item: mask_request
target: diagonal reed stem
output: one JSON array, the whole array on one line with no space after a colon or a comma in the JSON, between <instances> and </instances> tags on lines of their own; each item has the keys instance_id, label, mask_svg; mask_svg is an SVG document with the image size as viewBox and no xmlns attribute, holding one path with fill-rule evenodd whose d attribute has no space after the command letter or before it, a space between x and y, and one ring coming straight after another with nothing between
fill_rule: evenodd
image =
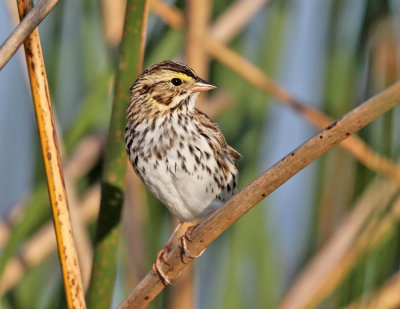
<instances>
[{"instance_id":1,"label":"diagonal reed stem","mask_svg":"<svg viewBox=\"0 0 400 309\"><path fill-rule=\"evenodd\" d=\"M31 86L32 94L38 127L49 192L50 200L52 207L54 223L60 260L64 282L66 297L69 308L86 308L82 282L77 253L75 248L64 180L59 149L54 123L45 67L41 47L38 29L35 29L29 36L24 43L25 53ZM33 0L17 0L19 14L21 21L33 6Z\"/></svg>"},{"instance_id":2,"label":"diagonal reed stem","mask_svg":"<svg viewBox=\"0 0 400 309\"><path fill-rule=\"evenodd\" d=\"M19 47L29 35L39 24L55 6L59 0L40 0L33 8L24 18L20 23L13 31L6 40L0 47L0 70L4 67L9 60L15 53Z\"/></svg>"},{"instance_id":3,"label":"diagonal reed stem","mask_svg":"<svg viewBox=\"0 0 400 309\"><path fill-rule=\"evenodd\" d=\"M255 205L298 172L348 137L400 103L400 81L380 94L370 99L324 129L278 162L231 199L223 206L202 221L191 233L192 241L188 243L188 250L191 256L195 256L201 253L207 246ZM165 287L158 275L151 270L118 308L145 308ZM161 270L171 279L175 279L191 261L185 261L181 255L181 247L175 246L166 258Z\"/></svg>"}]
</instances>

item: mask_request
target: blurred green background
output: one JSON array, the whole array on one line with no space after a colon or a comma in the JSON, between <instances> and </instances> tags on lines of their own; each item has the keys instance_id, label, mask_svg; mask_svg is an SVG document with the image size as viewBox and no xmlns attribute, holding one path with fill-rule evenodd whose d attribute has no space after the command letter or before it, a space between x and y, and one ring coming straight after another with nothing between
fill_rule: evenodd
<instances>
[{"instance_id":1,"label":"blurred green background","mask_svg":"<svg viewBox=\"0 0 400 309\"><path fill-rule=\"evenodd\" d=\"M218 28L223 34L218 38L230 48L253 63L298 99L334 118L338 118L359 104L398 80L400 72L399 1L357 0L350 1L288 0L210 1L203 2L208 17L203 25L188 1L166 1L175 11L161 10L158 1L151 1L144 58L144 68L164 58L185 61L202 76L219 87L200 101L200 106L218 122L229 143L241 153L239 187L243 187L277 161L318 131L302 117L212 57L189 34L199 29L206 36L216 35ZM365 217L345 255L335 264L326 258L326 269L333 268L319 283L325 287L314 291L309 304L318 308L339 308L352 304L357 307L394 308L400 305L400 295L392 307L374 303L376 293L399 272L399 189L383 176L367 168L345 150L336 148L294 177L242 218L208 248L203 256L195 262L194 274L184 279L186 283L166 288L152 304L152 308L271 308L282 306L292 296L296 281L321 249L332 245L332 236L344 239L349 232L343 226L357 208ZM70 0L60 2L39 26L50 89L57 124L72 215L86 286L90 276L93 237L100 197L99 185L104 161L105 141L110 120L112 99L125 11L125 0ZM1 308L65 308L65 303L58 260L51 236L50 214L41 155L23 54L19 51L0 72L0 275ZM142 187L130 169L128 176L118 253L118 268L111 307L116 307L143 276L149 271L157 253L162 247L175 223L166 209ZM359 135L374 151L396 162L400 152L400 111L398 107L362 130ZM5 0L0 3L0 40L4 41L18 21L15 1ZM235 31L235 23L248 12L252 12ZM186 26L178 28L173 16L181 18ZM223 20L235 5L242 9Z\"/></svg>"}]
</instances>

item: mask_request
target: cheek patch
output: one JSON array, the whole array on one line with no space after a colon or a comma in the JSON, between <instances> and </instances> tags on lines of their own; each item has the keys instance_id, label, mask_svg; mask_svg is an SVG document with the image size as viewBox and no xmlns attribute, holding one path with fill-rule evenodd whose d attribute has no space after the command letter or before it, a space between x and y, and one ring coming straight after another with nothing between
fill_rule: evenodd
<instances>
[{"instance_id":1,"label":"cheek patch","mask_svg":"<svg viewBox=\"0 0 400 309\"><path fill-rule=\"evenodd\" d=\"M164 94L160 94L153 96L153 99L158 103L163 105L167 105L167 106L171 104L172 102L172 97L168 95Z\"/></svg>"}]
</instances>

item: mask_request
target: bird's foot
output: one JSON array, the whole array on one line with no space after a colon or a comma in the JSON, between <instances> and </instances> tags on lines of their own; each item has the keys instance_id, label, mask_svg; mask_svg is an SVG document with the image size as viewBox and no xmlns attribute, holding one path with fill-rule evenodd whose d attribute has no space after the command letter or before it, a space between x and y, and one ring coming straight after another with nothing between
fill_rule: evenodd
<instances>
[{"instance_id":1,"label":"bird's foot","mask_svg":"<svg viewBox=\"0 0 400 309\"><path fill-rule=\"evenodd\" d=\"M163 283L165 284L163 285L171 285L173 284L171 280L163 270L161 269L162 263L169 265L165 258L165 255L169 253L171 249L170 246L165 245L162 251L161 249L157 255L157 257L155 263L154 263L152 268L154 273L158 275ZM178 278L181 274L181 273L177 276Z\"/></svg>"},{"instance_id":2,"label":"bird's foot","mask_svg":"<svg viewBox=\"0 0 400 309\"><path fill-rule=\"evenodd\" d=\"M198 254L194 256L190 254L187 245L187 241L192 242L191 233L197 226L199 224L188 227L184 235L179 238L179 244L182 250L183 255L189 260L191 260L195 259L199 257L203 254L206 249L204 249Z\"/></svg>"},{"instance_id":3,"label":"bird's foot","mask_svg":"<svg viewBox=\"0 0 400 309\"><path fill-rule=\"evenodd\" d=\"M163 249L158 252L156 260L152 268L154 272L154 273L158 274L161 280L164 284L165 285L170 285L172 284L171 281L161 268L162 263L168 264L165 259L164 255L167 254L170 250L170 248L166 246Z\"/></svg>"}]
</instances>

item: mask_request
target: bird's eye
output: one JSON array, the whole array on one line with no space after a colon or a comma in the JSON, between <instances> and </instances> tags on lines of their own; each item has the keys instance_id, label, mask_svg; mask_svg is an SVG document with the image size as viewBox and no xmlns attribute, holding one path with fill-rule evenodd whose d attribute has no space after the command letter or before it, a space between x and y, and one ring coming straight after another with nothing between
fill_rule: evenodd
<instances>
[{"instance_id":1,"label":"bird's eye","mask_svg":"<svg viewBox=\"0 0 400 309\"><path fill-rule=\"evenodd\" d=\"M172 84L176 86L178 86L182 84L182 80L178 78L173 78L171 81Z\"/></svg>"}]
</instances>

